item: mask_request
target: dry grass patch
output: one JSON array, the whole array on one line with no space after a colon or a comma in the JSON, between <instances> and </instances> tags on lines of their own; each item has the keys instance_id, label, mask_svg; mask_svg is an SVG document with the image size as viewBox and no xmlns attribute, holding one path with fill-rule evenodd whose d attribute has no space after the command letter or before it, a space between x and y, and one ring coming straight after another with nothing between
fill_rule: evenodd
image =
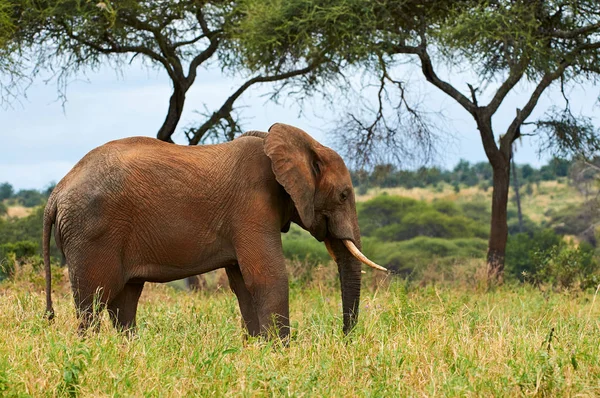
<instances>
[{"instance_id":1,"label":"dry grass patch","mask_svg":"<svg viewBox=\"0 0 600 398\"><path fill-rule=\"evenodd\" d=\"M7 212L6 216L8 217L21 218L26 217L32 213L34 209L35 208L29 208L22 206L10 206L7 208Z\"/></svg>"}]
</instances>

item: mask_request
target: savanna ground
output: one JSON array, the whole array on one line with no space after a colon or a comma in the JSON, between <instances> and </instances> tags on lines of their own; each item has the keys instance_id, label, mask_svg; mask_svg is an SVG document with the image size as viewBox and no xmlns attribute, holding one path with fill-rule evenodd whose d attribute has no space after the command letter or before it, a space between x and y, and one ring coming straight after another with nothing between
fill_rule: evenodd
<instances>
[{"instance_id":1,"label":"savanna ground","mask_svg":"<svg viewBox=\"0 0 600 398\"><path fill-rule=\"evenodd\" d=\"M113 330L105 314L99 333L80 339L67 279L61 269L54 270L56 319L50 326L43 317L44 302L42 275L20 268L14 279L0 284L0 396L341 396L596 396L600 395L600 301L597 290L576 293L545 291L522 285L487 288L479 281L476 263L460 265L468 283L420 286L399 280L376 280L370 270L365 277L359 325L348 338L341 333L341 298L335 282L335 264L330 263L314 270L312 280L301 284L292 275L291 292L292 339L288 348L258 339L246 340L240 326L240 316L235 297L228 290L219 289L192 294L169 285L149 284L143 293L138 314L139 331L136 337L129 338Z\"/></svg>"}]
</instances>

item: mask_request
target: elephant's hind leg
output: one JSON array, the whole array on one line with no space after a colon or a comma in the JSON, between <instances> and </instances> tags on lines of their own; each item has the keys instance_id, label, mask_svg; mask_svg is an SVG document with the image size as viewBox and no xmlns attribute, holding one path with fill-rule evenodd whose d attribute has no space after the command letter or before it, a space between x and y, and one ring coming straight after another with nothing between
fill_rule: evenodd
<instances>
[{"instance_id":1,"label":"elephant's hind leg","mask_svg":"<svg viewBox=\"0 0 600 398\"><path fill-rule=\"evenodd\" d=\"M110 296L110 292L103 289L103 287L89 284L75 283L72 280L72 286L77 316L79 323L78 331L80 335L84 335L91 326L95 332L99 331L100 325L100 319L99 315L105 307Z\"/></svg>"},{"instance_id":2,"label":"elephant's hind leg","mask_svg":"<svg viewBox=\"0 0 600 398\"><path fill-rule=\"evenodd\" d=\"M247 288L238 264L226 267L226 271L232 291L236 294L243 320L242 321L243 325L251 336L258 336L260 332L260 327L257 313L254 307L252 296Z\"/></svg>"},{"instance_id":3,"label":"elephant's hind leg","mask_svg":"<svg viewBox=\"0 0 600 398\"><path fill-rule=\"evenodd\" d=\"M79 321L79 333L84 334L92 325L97 332L100 326L100 319L99 314L106 306L123 288L125 284L120 269L120 264L117 260L105 259L101 263L96 260L100 255L95 252L89 252L82 258L69 259L69 273L77 314Z\"/></svg>"},{"instance_id":4,"label":"elephant's hind leg","mask_svg":"<svg viewBox=\"0 0 600 398\"><path fill-rule=\"evenodd\" d=\"M135 329L136 321L136 317L138 302L144 286L143 282L139 283L128 283L124 286L123 290L119 293L108 303L107 308L112 322L115 328L121 331L126 331L130 332Z\"/></svg>"}]
</instances>

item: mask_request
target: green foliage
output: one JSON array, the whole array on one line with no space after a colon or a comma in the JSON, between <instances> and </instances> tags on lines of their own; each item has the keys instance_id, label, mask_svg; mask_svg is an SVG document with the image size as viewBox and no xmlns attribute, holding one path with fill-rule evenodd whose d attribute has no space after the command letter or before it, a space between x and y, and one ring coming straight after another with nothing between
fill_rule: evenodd
<instances>
[{"instance_id":1,"label":"green foliage","mask_svg":"<svg viewBox=\"0 0 600 398\"><path fill-rule=\"evenodd\" d=\"M361 232L364 236L372 236L384 241L396 241L407 240L419 236L446 238L450 239L476 237L485 238L488 234L485 226L461 213L460 209L454 203L445 201L437 201L432 204L402 197L392 196L379 196L360 205L358 209Z\"/></svg>"},{"instance_id":2,"label":"green foliage","mask_svg":"<svg viewBox=\"0 0 600 398\"><path fill-rule=\"evenodd\" d=\"M405 276L411 275L415 278L419 278L419 273L433 261L438 261L447 267L457 261L473 258L484 258L486 251L487 243L486 239L474 238L446 239L426 237L422 236L399 242L383 242L375 238L364 238L363 243L363 252L368 257L398 274Z\"/></svg>"},{"instance_id":3,"label":"green foliage","mask_svg":"<svg viewBox=\"0 0 600 398\"><path fill-rule=\"evenodd\" d=\"M357 204L357 208L361 233L365 236L370 236L374 234L377 229L386 227L396 225L401 221L405 214L422 211L428 207L426 203L417 201L409 198L385 195L381 195L366 202Z\"/></svg>"},{"instance_id":4,"label":"green foliage","mask_svg":"<svg viewBox=\"0 0 600 398\"><path fill-rule=\"evenodd\" d=\"M44 207L37 207L28 217L18 218L13 218L6 220L0 219L0 245L7 244L13 244L16 242L27 241L35 243L37 248L35 253L42 255L41 249L43 218ZM51 255L58 258L62 256L57 248L53 239L51 239Z\"/></svg>"},{"instance_id":5,"label":"green foliage","mask_svg":"<svg viewBox=\"0 0 600 398\"><path fill-rule=\"evenodd\" d=\"M26 240L27 241L20 241L13 243L8 243L0 244L0 260L7 256L11 253L15 255L17 259L32 256L36 254L38 250L38 245L34 242Z\"/></svg>"},{"instance_id":6,"label":"green foliage","mask_svg":"<svg viewBox=\"0 0 600 398\"><path fill-rule=\"evenodd\" d=\"M505 271L508 276L515 278L521 281L525 281L525 275L533 275L536 271L536 265L534 257L535 253L548 251L553 247L559 245L562 241L561 237L549 229L544 229L530 235L526 233L520 233L509 236L507 244L505 263Z\"/></svg>"},{"instance_id":7,"label":"green foliage","mask_svg":"<svg viewBox=\"0 0 600 398\"><path fill-rule=\"evenodd\" d=\"M600 268L597 261L594 257L594 251L593 247L585 243L578 246L565 241L551 229L545 229L530 235L525 233L509 236L506 254L506 273L510 276L519 280L532 283L536 285L547 284L563 289L579 287L585 289L597 285L600 280Z\"/></svg>"},{"instance_id":8,"label":"green foliage","mask_svg":"<svg viewBox=\"0 0 600 398\"><path fill-rule=\"evenodd\" d=\"M563 208L550 212L551 218L548 224L556 233L564 235L573 235L580 236L592 244L596 244L595 238L593 234L586 234L587 231L600 221L600 214L597 202L593 201L584 203L579 206L572 206Z\"/></svg>"},{"instance_id":9,"label":"green foliage","mask_svg":"<svg viewBox=\"0 0 600 398\"><path fill-rule=\"evenodd\" d=\"M593 250L589 247L582 246L576 247L565 244L552 246L549 250L533 252L534 268L532 274L527 276L534 284L548 283L561 289L579 288L584 289L595 287L600 281L600 267L593 257Z\"/></svg>"},{"instance_id":10,"label":"green foliage","mask_svg":"<svg viewBox=\"0 0 600 398\"><path fill-rule=\"evenodd\" d=\"M13 196L14 192L12 185L7 182L3 182L5 183L0 184L0 201L2 201L6 199L10 199Z\"/></svg>"},{"instance_id":11,"label":"green foliage","mask_svg":"<svg viewBox=\"0 0 600 398\"><path fill-rule=\"evenodd\" d=\"M4 202L0 201L0 217L5 215L6 214L8 210L7 207Z\"/></svg>"},{"instance_id":12,"label":"green foliage","mask_svg":"<svg viewBox=\"0 0 600 398\"><path fill-rule=\"evenodd\" d=\"M48 197L40 192L40 191L32 189L26 190L21 190L14 195L13 197L17 202L21 204L25 207L35 207L40 205L44 203L47 198Z\"/></svg>"},{"instance_id":13,"label":"green foliage","mask_svg":"<svg viewBox=\"0 0 600 398\"><path fill-rule=\"evenodd\" d=\"M15 192L11 184L7 182L0 184L0 216L3 215L2 208L2 202L9 199L11 203L16 203L26 207L33 207L41 205L46 201L53 189L55 184L51 184L43 190L29 189L22 189L15 193Z\"/></svg>"},{"instance_id":14,"label":"green foliage","mask_svg":"<svg viewBox=\"0 0 600 398\"><path fill-rule=\"evenodd\" d=\"M35 256L39 246L35 242L27 241L19 241L14 243L8 243L0 244L0 281L9 278L13 276L15 263L26 258ZM35 267L40 265L39 259L35 259Z\"/></svg>"},{"instance_id":15,"label":"green foliage","mask_svg":"<svg viewBox=\"0 0 600 398\"><path fill-rule=\"evenodd\" d=\"M307 232L295 225L292 225L289 232L282 235L282 239L284 256L289 259L302 261L303 262L310 267L314 267L320 264L324 264L331 260L331 258L327 251L324 244L316 240Z\"/></svg>"}]
</instances>

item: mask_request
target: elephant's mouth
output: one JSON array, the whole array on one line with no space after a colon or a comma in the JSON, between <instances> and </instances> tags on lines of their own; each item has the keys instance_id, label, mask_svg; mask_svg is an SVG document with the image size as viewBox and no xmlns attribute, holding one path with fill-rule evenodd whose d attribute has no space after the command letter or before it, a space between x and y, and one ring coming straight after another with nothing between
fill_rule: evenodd
<instances>
[{"instance_id":1,"label":"elephant's mouth","mask_svg":"<svg viewBox=\"0 0 600 398\"><path fill-rule=\"evenodd\" d=\"M369 266L375 269L388 272L386 268L379 265L374 262L366 257L356 246L350 239L341 239L341 240L352 256L364 264ZM326 237L325 244L327 249L331 257L337 262L336 257L331 247L330 239Z\"/></svg>"}]
</instances>

